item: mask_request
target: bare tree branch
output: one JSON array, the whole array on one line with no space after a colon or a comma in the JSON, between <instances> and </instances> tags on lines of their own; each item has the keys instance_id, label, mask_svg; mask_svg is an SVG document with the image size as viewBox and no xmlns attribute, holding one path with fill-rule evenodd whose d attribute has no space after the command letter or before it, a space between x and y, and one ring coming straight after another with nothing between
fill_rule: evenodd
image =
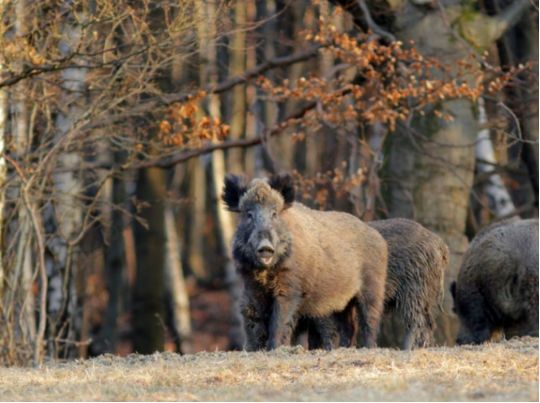
<instances>
[{"instance_id":1,"label":"bare tree branch","mask_svg":"<svg viewBox=\"0 0 540 403\"><path fill-rule=\"evenodd\" d=\"M372 17L368 7L366 4L365 0L357 0L358 5L362 11L366 23L370 30L374 33L389 40L389 41L393 42L396 40L395 36L382 28L374 21Z\"/></svg>"},{"instance_id":2,"label":"bare tree branch","mask_svg":"<svg viewBox=\"0 0 540 403\"><path fill-rule=\"evenodd\" d=\"M225 92L238 85L243 84L250 80L259 76L265 72L274 68L283 67L316 57L322 46L316 45L307 50L287 56L277 57L251 69L239 76L233 77L215 86L209 86L204 89L206 93L217 94ZM166 106L178 102L186 102L193 93L182 93L178 94L163 95L158 99L154 98L151 100L143 102L131 108L124 113L117 114L106 118L94 123L89 123L87 128L104 127L125 119L136 116L154 109L160 106Z\"/></svg>"},{"instance_id":3,"label":"bare tree branch","mask_svg":"<svg viewBox=\"0 0 540 403\"><path fill-rule=\"evenodd\" d=\"M192 158L207 154L217 150L223 150L233 148L246 148L260 144L267 138L280 134L287 126L290 121L302 118L308 112L316 107L316 102L310 102L296 112L287 117L284 122L270 129L265 130L260 137L251 138L231 141L227 141L219 143L213 143L201 148L186 151L182 151L175 155L164 158L160 157L142 162L134 165L130 165L129 168L139 168L154 167L169 168L177 164L182 163Z\"/></svg>"}]
</instances>

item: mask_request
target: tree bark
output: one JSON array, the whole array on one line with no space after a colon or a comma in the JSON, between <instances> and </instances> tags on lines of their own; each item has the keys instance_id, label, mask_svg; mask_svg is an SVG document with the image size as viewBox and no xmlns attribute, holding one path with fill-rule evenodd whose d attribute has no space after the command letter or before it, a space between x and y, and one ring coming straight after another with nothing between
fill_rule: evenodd
<instances>
[{"instance_id":1,"label":"tree bark","mask_svg":"<svg viewBox=\"0 0 540 403\"><path fill-rule=\"evenodd\" d=\"M479 175L485 176L485 181L482 187L488 199L490 209L496 217L503 217L509 215L515 211L515 207L510 195L504 185L501 176L495 172L494 164L497 164L494 148L490 136L489 129L486 128L479 131L475 149L475 153L477 161L477 170ZM481 97L478 102L478 122L480 126L487 125L488 121L483 99Z\"/></svg>"},{"instance_id":2,"label":"tree bark","mask_svg":"<svg viewBox=\"0 0 540 403\"><path fill-rule=\"evenodd\" d=\"M212 200L216 205L217 222L219 230L220 249L223 254L225 281L232 299L231 314L231 322L229 332L230 349L241 349L244 345L242 326L242 321L238 305L241 294L241 284L232 259L232 242L234 230L234 224L231 213L227 211L220 198L226 172L224 151L219 150L211 154L211 162L213 194L216 197ZM206 2L205 13L201 23L208 24L200 30L200 48L202 53L206 58L207 65L201 69L200 81L216 85L218 78L218 67L217 52L215 40L216 34L215 30L216 10L215 0ZM221 119L220 100L218 94L212 94L209 98L208 110L211 118Z\"/></svg>"},{"instance_id":3,"label":"tree bark","mask_svg":"<svg viewBox=\"0 0 540 403\"><path fill-rule=\"evenodd\" d=\"M32 251L34 235L28 209L24 202L18 203L17 223L21 231L18 241L16 263L10 280L12 284L18 285L6 302L15 303L18 320L25 342L41 343L36 340L36 334L35 301L32 293L33 269ZM15 156L19 164L27 160L30 149L29 112L29 107L26 95L30 89L26 83L21 82L15 85L10 97L13 105L12 114L12 124L13 140L15 147ZM20 39L28 34L28 15L29 5L26 0L17 1L15 9L15 33ZM23 195L23 184L21 180L18 191L20 200ZM44 311L39 315L47 315Z\"/></svg>"},{"instance_id":4,"label":"tree bark","mask_svg":"<svg viewBox=\"0 0 540 403\"><path fill-rule=\"evenodd\" d=\"M496 113L502 113L509 116L509 129L516 137L521 133L524 141L512 145L508 151L510 158L515 159L520 159L529 173L529 179L530 189L527 189L526 182L522 177L511 177L516 181L525 186L521 186L512 193L517 203L523 203L524 199L533 199L534 208L528 216L532 217L538 214L538 196L539 192L538 183L538 89L538 11L525 14L517 25L503 36L497 43L499 59L502 66L515 66L526 63L532 63L530 72L520 77L525 84L512 86L506 89L504 100L520 122L515 121L507 109L499 107ZM491 0L486 2L486 9L493 14L499 13L511 2L503 0ZM511 143L515 143L512 139Z\"/></svg>"},{"instance_id":5,"label":"tree bark","mask_svg":"<svg viewBox=\"0 0 540 403\"><path fill-rule=\"evenodd\" d=\"M139 214L140 218L146 223L147 228L136 221L135 226L136 254L136 277L134 286L132 303L133 341L134 351L143 354L150 354L164 349L165 333L164 283L165 253L165 247L166 243L164 219L164 201L166 196L165 171L159 168L148 168L140 171L137 183L137 199L148 204Z\"/></svg>"},{"instance_id":6,"label":"tree bark","mask_svg":"<svg viewBox=\"0 0 540 403\"><path fill-rule=\"evenodd\" d=\"M81 299L76 285L78 277L84 275L78 270L79 244L72 244L83 229L83 208L80 197L83 193L83 174L80 170L82 159L79 151L69 151L71 141L67 140L58 157L58 164L62 171L55 173L53 177L55 189L54 217L48 218L56 227L56 232L49 238L48 249L53 253L53 258L50 262L48 275L49 291L48 308L50 341L58 338L76 341L80 334L80 327L82 322ZM85 82L87 70L83 68L69 68L62 71L61 78L61 85L64 92L63 103L59 108L55 123L56 129L55 142L64 141L66 136L71 135L71 131L85 110ZM83 29L72 14L68 14L62 28L62 38L59 49L63 57L67 57L82 41ZM71 345L61 346L54 342L49 344L49 354L58 355L61 349L66 354L72 355L76 352ZM63 321L67 321L67 330L61 330L66 328Z\"/></svg>"},{"instance_id":7,"label":"tree bark","mask_svg":"<svg viewBox=\"0 0 540 403\"><path fill-rule=\"evenodd\" d=\"M189 353L193 352L191 342L192 337L189 298L184 278L183 270L181 262L180 245L178 237L173 209L170 203L166 203L164 212L165 230L167 243L166 250L165 281L165 287L170 307L170 312L172 328L177 346L178 351L184 353Z\"/></svg>"},{"instance_id":8,"label":"tree bark","mask_svg":"<svg viewBox=\"0 0 540 403\"><path fill-rule=\"evenodd\" d=\"M211 279L211 273L205 268L204 253L204 234L206 210L206 192L205 165L203 160L200 158L189 162L188 166L189 184L189 191L190 209L192 213L188 217L187 237L189 241L187 245L187 251L189 268L197 280L209 282Z\"/></svg>"},{"instance_id":9,"label":"tree bark","mask_svg":"<svg viewBox=\"0 0 540 403\"><path fill-rule=\"evenodd\" d=\"M4 221L5 189L5 185L7 180L7 170L6 161L4 157L7 130L9 101L7 89L0 89L0 301L3 300L4 283L7 276L6 268L4 264L4 228L5 224ZM0 79L2 79L4 75L5 66L3 58L0 57ZM5 5L3 0L0 0L0 16L4 15L4 9Z\"/></svg>"},{"instance_id":10,"label":"tree bark","mask_svg":"<svg viewBox=\"0 0 540 403\"><path fill-rule=\"evenodd\" d=\"M125 261L125 252L123 234L125 224L125 220L122 212L115 207L123 204L126 198L123 179L115 177L112 180L112 195L111 199L113 206L110 218L110 224L108 242L108 247L105 245L105 280L107 289L108 297L107 307L104 313L103 321L100 332L97 337L95 342L92 343L92 351L95 355L106 353L114 353L117 341L117 322L121 307L122 294L123 288L123 275L126 266Z\"/></svg>"},{"instance_id":11,"label":"tree bark","mask_svg":"<svg viewBox=\"0 0 540 403\"><path fill-rule=\"evenodd\" d=\"M236 0L234 8L234 20L235 32L232 40L230 73L234 76L238 76L244 73L246 69L246 34L247 8L245 2L241 0ZM237 85L232 92L232 107L230 121L230 138L233 139L244 137L246 128L246 85ZM239 174L244 171L243 150L236 149L234 150L229 150L227 158L229 171Z\"/></svg>"},{"instance_id":12,"label":"tree bark","mask_svg":"<svg viewBox=\"0 0 540 403\"><path fill-rule=\"evenodd\" d=\"M258 100L257 97L258 88L251 83L246 86L246 101L247 105L245 110L246 138L257 138L260 134L260 125L256 119L262 119L266 125L267 117L276 109L268 109L272 107L269 101ZM264 162L263 151L261 147L248 148L245 152L245 174L249 177L257 176L263 170ZM257 64L257 42L258 32L263 30L257 30L249 33L246 39L246 68L249 70L254 68ZM246 17L249 25L254 25L257 20L257 6L254 0L249 0L246 4L247 15ZM268 37L264 42L265 49L272 55L273 43ZM266 30L266 26L272 22L270 21L261 28ZM265 5L269 3L266 0Z\"/></svg>"}]
</instances>

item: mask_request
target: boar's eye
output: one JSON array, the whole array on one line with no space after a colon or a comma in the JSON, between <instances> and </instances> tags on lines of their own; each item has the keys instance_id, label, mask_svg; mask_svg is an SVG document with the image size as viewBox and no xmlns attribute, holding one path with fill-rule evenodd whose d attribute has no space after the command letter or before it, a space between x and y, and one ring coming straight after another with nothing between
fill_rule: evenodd
<instances>
[{"instance_id":1,"label":"boar's eye","mask_svg":"<svg viewBox=\"0 0 540 403\"><path fill-rule=\"evenodd\" d=\"M274 211L272 211L271 216L272 218L276 218L277 217L277 213L274 209Z\"/></svg>"},{"instance_id":2,"label":"boar's eye","mask_svg":"<svg viewBox=\"0 0 540 403\"><path fill-rule=\"evenodd\" d=\"M252 220L254 216L253 212L251 211L247 211L247 218L250 220Z\"/></svg>"}]
</instances>

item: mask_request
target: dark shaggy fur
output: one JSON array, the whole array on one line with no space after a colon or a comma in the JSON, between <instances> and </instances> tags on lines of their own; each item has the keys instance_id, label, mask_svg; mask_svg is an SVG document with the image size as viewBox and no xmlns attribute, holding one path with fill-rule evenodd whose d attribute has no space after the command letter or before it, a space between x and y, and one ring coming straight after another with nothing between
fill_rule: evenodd
<instances>
[{"instance_id":1,"label":"dark shaggy fur","mask_svg":"<svg viewBox=\"0 0 540 403\"><path fill-rule=\"evenodd\" d=\"M424 346L431 344L435 327L435 316L442 303L444 288L444 274L449 262L449 248L441 238L418 223L407 219L397 218L370 222L369 225L379 231L388 243L389 252L388 271L385 293L385 312L392 312L402 318L407 329L401 348L407 349Z\"/></svg>"},{"instance_id":2,"label":"dark shaggy fur","mask_svg":"<svg viewBox=\"0 0 540 403\"><path fill-rule=\"evenodd\" d=\"M440 307L443 296L443 283L444 275L449 259L449 251L447 246L441 238L418 223L407 219L397 218L370 222L368 224L379 232L387 242L389 255L388 264L388 271L385 292L385 311L400 316L406 327L406 333L401 345L403 349L426 346L432 342L436 312ZM354 337L350 336L356 332L357 324L349 321L354 318L353 314L345 312L339 317L335 316L331 319L339 326L341 336L340 345L345 345L349 342L354 342ZM324 342L317 344L311 340L319 340L323 337L309 336L310 348L318 348L323 346ZM327 322L323 325L329 327ZM350 304L349 308L355 309ZM323 327L322 323L318 326Z\"/></svg>"},{"instance_id":3,"label":"dark shaggy fur","mask_svg":"<svg viewBox=\"0 0 540 403\"><path fill-rule=\"evenodd\" d=\"M475 237L466 253L456 282L452 283L451 290L454 300L454 309L460 319L461 325L456 342L460 344L478 344L489 340L495 331L503 330L506 336L523 335L538 336L538 289L539 285L538 276L539 255L538 248L538 219L528 219L519 221L499 223L484 230Z\"/></svg>"},{"instance_id":4,"label":"dark shaggy fur","mask_svg":"<svg viewBox=\"0 0 540 403\"><path fill-rule=\"evenodd\" d=\"M345 213L316 211L294 202L294 187L290 175L277 175L267 180L255 179L245 188L241 179L230 176L226 178L223 198L230 210L240 212L240 218L233 242L233 254L239 272L244 281L245 291L242 307L247 338L247 349L274 348L279 345L290 343L293 329L299 317L322 318L343 310L352 302L357 308L359 321L362 325L361 344L370 347L375 346L384 299L384 285L386 277L387 246L380 234L353 216Z\"/></svg>"}]
</instances>

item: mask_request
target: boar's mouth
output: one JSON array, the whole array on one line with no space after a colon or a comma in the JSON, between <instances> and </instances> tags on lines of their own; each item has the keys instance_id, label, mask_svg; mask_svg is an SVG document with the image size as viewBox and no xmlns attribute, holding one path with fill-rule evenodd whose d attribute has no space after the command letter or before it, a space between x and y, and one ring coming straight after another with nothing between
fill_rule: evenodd
<instances>
[{"instance_id":1,"label":"boar's mouth","mask_svg":"<svg viewBox=\"0 0 540 403\"><path fill-rule=\"evenodd\" d=\"M268 266L272 263L274 256L274 249L268 240L263 240L259 245L257 249L257 256L260 261L263 265Z\"/></svg>"}]
</instances>

